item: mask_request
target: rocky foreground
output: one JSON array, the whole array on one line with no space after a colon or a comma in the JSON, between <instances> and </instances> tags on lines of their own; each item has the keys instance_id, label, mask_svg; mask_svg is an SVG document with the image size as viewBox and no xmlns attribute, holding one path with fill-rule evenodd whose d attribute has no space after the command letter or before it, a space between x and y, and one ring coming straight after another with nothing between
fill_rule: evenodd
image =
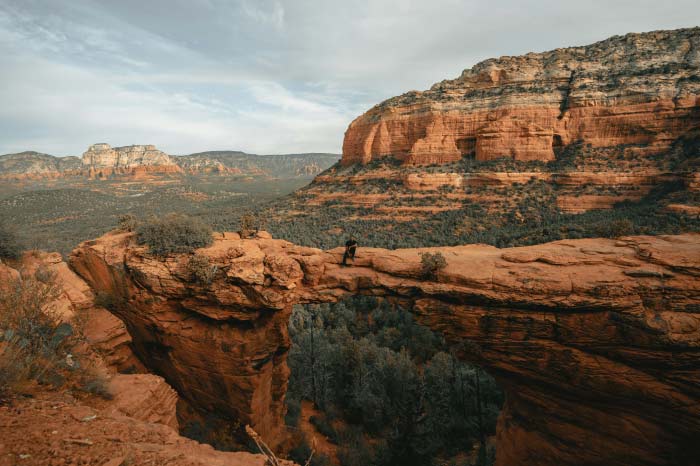
<instances>
[{"instance_id":1,"label":"rocky foreground","mask_svg":"<svg viewBox=\"0 0 700 466\"><path fill-rule=\"evenodd\" d=\"M96 376L105 381L104 392L110 394L107 398L64 389L58 390L36 385L25 390L24 396L7 403L0 403L0 466L27 465L46 466L69 465L124 466L131 465L192 466L266 466L266 457L243 452L220 452L207 445L180 436L177 415L178 394L162 377L148 373L131 349L131 338L120 320L94 302L94 294L83 280L70 270L59 254L29 253L13 268L0 262L0 287L11 285L13 280L31 276L40 268L54 275L61 292L48 306L61 315L62 320L83 328L85 344L78 348L82 362L90 360ZM280 462L291 466L291 462Z\"/></svg>"},{"instance_id":2,"label":"rocky foreground","mask_svg":"<svg viewBox=\"0 0 700 466\"><path fill-rule=\"evenodd\" d=\"M696 446L700 438L700 365L696 359L700 342L700 234L561 241L536 246L504 249L481 245L424 249L389 250L361 248L353 267L340 267L341 249L323 251L273 239L262 233L254 240L241 240L236 233L220 235L211 247L196 252L208 258L210 267L207 280L196 279L189 268L190 254L156 258L134 243L132 233L113 233L81 245L72 255L70 265L97 292L112 299L112 311L126 323L136 354L148 369L162 376L189 402L203 411L214 411L251 425L273 446L283 442L284 400L289 373L285 359L290 345L286 324L294 303L334 302L347 295L361 293L388 297L410 308L419 322L445 335L461 351L461 356L479 363L500 381L506 393L506 402L497 427L497 465L649 465L696 464ZM448 264L433 277L421 274L420 253L441 252Z\"/></svg>"}]
</instances>

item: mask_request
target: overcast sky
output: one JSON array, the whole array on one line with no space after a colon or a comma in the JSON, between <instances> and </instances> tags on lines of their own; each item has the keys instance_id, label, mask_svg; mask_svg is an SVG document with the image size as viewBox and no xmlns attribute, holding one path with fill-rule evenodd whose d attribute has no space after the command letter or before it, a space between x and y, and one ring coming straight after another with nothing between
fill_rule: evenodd
<instances>
[{"instance_id":1,"label":"overcast sky","mask_svg":"<svg viewBox=\"0 0 700 466\"><path fill-rule=\"evenodd\" d=\"M113 0L0 0L0 153L34 150L59 155L80 155L91 143L106 142L114 146L150 143L173 155L221 148L259 153L340 152L345 128L357 116L381 100L414 89L426 89L434 82L458 76L461 71L486 58L590 43L616 34L692 26L700 24L700 0L525 1L521 0Z\"/></svg>"}]
</instances>

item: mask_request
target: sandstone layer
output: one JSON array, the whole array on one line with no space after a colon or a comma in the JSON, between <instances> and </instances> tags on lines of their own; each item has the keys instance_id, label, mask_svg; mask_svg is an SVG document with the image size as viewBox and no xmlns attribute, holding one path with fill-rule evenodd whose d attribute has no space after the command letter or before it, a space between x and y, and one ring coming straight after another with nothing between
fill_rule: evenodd
<instances>
[{"instance_id":1,"label":"sandstone layer","mask_svg":"<svg viewBox=\"0 0 700 466\"><path fill-rule=\"evenodd\" d=\"M486 60L463 72L457 79L443 81L422 92L413 91L380 103L351 123L345 135L342 165L365 163L390 156L409 164L437 164L457 161L467 155L483 161L504 157L522 161L550 161L555 159L557 150L575 141L582 141L597 147L606 147L624 144L644 144L649 152L657 152L667 148L672 141L700 124L700 27L617 36L588 46L558 49L548 52Z\"/></svg>"},{"instance_id":2,"label":"sandstone layer","mask_svg":"<svg viewBox=\"0 0 700 466\"><path fill-rule=\"evenodd\" d=\"M145 175L151 173L178 173L182 171L176 163L174 158L157 149L152 145L136 145L113 148L108 144L100 143L90 146L82 156L83 169L88 171L90 178L101 178L110 176L114 174Z\"/></svg>"},{"instance_id":3,"label":"sandstone layer","mask_svg":"<svg viewBox=\"0 0 700 466\"><path fill-rule=\"evenodd\" d=\"M361 249L353 267L339 267L342 250L321 251L262 236L253 240L241 240L234 233L219 236L213 246L196 252L208 257L215 277L208 283L197 283L188 271L189 255L153 257L127 233L113 234L82 244L71 256L71 265L95 289L118 297L114 312L126 322L137 352L150 369L165 377L192 405L230 415L241 422L252 424L271 444L280 444L287 376L286 355L290 345L285 324L294 303L334 302L350 294L361 293L389 297L411 308L419 322L442 334L460 350L463 357L479 363L497 378L506 391L506 403L499 421L497 464L648 465L693 464L700 435L700 367L696 359L700 341L700 235L574 240L504 250L482 245L406 250ZM420 253L441 251L448 266L430 279L420 273Z\"/></svg>"},{"instance_id":4,"label":"sandstone layer","mask_svg":"<svg viewBox=\"0 0 700 466\"><path fill-rule=\"evenodd\" d=\"M141 419L113 409L113 403L100 400L79 400L69 394L39 390L29 399L20 400L9 406L0 406L0 464L4 466L26 465L39 466L72 465L118 466L137 465L176 466L267 466L265 456L242 452L227 452L217 451L210 446L182 437L171 427L165 424ZM129 388L131 396L138 396L139 384ZM153 399L143 398L142 403L150 410ZM281 466L294 466L290 461L280 461Z\"/></svg>"}]
</instances>

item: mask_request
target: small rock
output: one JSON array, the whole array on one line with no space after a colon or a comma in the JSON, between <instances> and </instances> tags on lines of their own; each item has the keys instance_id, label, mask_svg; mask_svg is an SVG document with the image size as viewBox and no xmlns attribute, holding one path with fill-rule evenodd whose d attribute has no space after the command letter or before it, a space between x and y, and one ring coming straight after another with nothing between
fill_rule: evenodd
<instances>
[{"instance_id":1,"label":"small rock","mask_svg":"<svg viewBox=\"0 0 700 466\"><path fill-rule=\"evenodd\" d=\"M638 269L636 270L625 270L624 273L629 276L633 277L642 278L670 278L674 277L674 274L667 272L662 272L650 270Z\"/></svg>"},{"instance_id":2,"label":"small rock","mask_svg":"<svg viewBox=\"0 0 700 466\"><path fill-rule=\"evenodd\" d=\"M119 456L121 457L116 457L108 461L101 466L122 466L125 462L127 457L123 456Z\"/></svg>"},{"instance_id":3,"label":"small rock","mask_svg":"<svg viewBox=\"0 0 700 466\"><path fill-rule=\"evenodd\" d=\"M94 445L92 441L88 439L64 439L64 442L69 443L88 446Z\"/></svg>"}]
</instances>

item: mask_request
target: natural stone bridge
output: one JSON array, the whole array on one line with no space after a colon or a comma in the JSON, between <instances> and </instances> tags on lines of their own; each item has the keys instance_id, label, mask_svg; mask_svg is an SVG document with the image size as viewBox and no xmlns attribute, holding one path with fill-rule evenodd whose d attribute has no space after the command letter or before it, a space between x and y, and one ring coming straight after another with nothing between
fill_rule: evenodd
<instances>
[{"instance_id":1,"label":"natural stone bridge","mask_svg":"<svg viewBox=\"0 0 700 466\"><path fill-rule=\"evenodd\" d=\"M211 247L197 252L208 256L217 273L210 284L196 284L187 268L189 254L157 259L135 243L130 233L113 233L83 244L72 253L71 266L100 294L109 298L112 310L127 324L136 353L149 369L161 375L188 401L203 410L214 411L253 425L272 445L283 440L284 400L289 372L285 361L290 343L286 325L294 303L333 302L354 293L391 297L404 303L421 323L441 333L452 343L467 342L480 350L461 355L481 365L495 376L507 394L497 430L497 465L630 465L695 464L700 434L700 235L569 240L529 247L502 249L481 245L424 249L389 250L361 248L353 267L339 267L342 250L321 251L266 237L243 241L235 234L220 235ZM449 263L433 280L420 277L420 253L439 249Z\"/></svg>"}]
</instances>

